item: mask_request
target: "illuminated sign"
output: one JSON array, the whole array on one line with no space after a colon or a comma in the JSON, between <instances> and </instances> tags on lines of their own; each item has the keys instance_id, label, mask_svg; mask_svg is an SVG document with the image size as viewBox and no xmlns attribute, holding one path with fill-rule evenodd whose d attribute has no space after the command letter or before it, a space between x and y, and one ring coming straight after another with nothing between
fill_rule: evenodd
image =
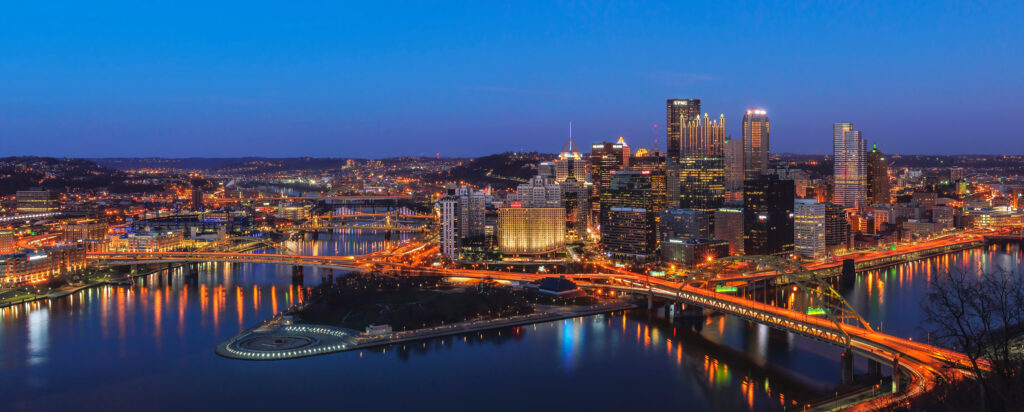
<instances>
[{"instance_id":1,"label":"illuminated sign","mask_svg":"<svg viewBox=\"0 0 1024 412\"><path fill-rule=\"evenodd\" d=\"M737 292L737 287L733 286L729 286L719 285L715 287L715 292L722 293L733 293Z\"/></svg>"}]
</instances>

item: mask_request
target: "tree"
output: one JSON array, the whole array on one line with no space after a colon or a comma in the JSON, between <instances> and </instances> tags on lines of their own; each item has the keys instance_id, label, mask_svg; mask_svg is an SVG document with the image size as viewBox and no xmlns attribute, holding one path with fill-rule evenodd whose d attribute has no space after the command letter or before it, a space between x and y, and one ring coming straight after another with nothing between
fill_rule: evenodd
<instances>
[{"instance_id":1,"label":"tree","mask_svg":"<svg viewBox=\"0 0 1024 412\"><path fill-rule=\"evenodd\" d=\"M946 275L935 277L922 304L924 324L937 344L962 352L970 359L972 376L968 378L978 390L981 410L1005 410L1007 406L1017 404L1024 399L1024 380L1020 376L1022 361L1021 353L1013 350L1024 326L1024 279L1020 273L998 268L991 271L978 270L973 273L964 269L952 270ZM966 382L948 383L945 391L940 390L936 396L942 398L964 396L962 389ZM942 403L953 404L947 398Z\"/></svg>"}]
</instances>

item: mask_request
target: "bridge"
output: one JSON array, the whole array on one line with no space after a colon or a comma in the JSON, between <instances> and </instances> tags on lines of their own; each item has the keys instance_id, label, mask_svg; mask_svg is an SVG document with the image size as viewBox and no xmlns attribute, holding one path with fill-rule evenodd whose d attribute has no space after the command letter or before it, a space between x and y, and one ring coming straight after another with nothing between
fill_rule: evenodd
<instances>
[{"instance_id":1,"label":"bridge","mask_svg":"<svg viewBox=\"0 0 1024 412\"><path fill-rule=\"evenodd\" d=\"M610 273L580 273L560 275L574 281L582 288L608 290L647 296L649 303L656 298L670 303L711 310L824 342L844 349L841 363L844 380L852 377L853 353L869 358L869 370L881 371L881 364L892 364L894 372L894 392L872 401L874 406L900 404L927 391L940 379L955 379L969 373L970 361L960 353L876 332L820 275L798 263L777 257L759 256L735 256L718 260L682 282L657 278L604 265L598 266ZM203 262L256 263L305 266L398 276L430 276L518 282L532 282L552 275L542 274L426 266L422 264L423 257L433 254L437 247L429 248L425 243L415 242L379 253L355 256L302 256L274 253L182 252L93 253L88 255L89 261L111 265L132 265L152 263ZM753 265L771 272L756 271L751 279L795 286L810 301L807 310L778 306L732 295L729 288L719 289L721 279L738 280L734 275L726 274L728 266ZM895 391L903 373L909 378L909 384L903 391Z\"/></svg>"}]
</instances>

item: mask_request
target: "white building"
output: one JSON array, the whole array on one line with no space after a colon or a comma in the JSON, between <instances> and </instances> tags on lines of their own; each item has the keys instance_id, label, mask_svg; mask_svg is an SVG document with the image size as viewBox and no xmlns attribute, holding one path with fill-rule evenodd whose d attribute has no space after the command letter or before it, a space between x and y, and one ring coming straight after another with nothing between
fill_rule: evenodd
<instances>
[{"instance_id":1,"label":"white building","mask_svg":"<svg viewBox=\"0 0 1024 412\"><path fill-rule=\"evenodd\" d=\"M854 130L851 123L835 123L833 131L834 184L833 203L848 209L863 209L868 207L865 158L866 154L866 143L862 137L860 131Z\"/></svg>"},{"instance_id":2,"label":"white building","mask_svg":"<svg viewBox=\"0 0 1024 412\"><path fill-rule=\"evenodd\" d=\"M534 176L529 183L519 185L517 189L517 199L523 207L537 208L556 207L562 207L562 200L561 189L559 185L555 183L550 183L544 176Z\"/></svg>"},{"instance_id":3,"label":"white building","mask_svg":"<svg viewBox=\"0 0 1024 412\"><path fill-rule=\"evenodd\" d=\"M457 188L450 188L447 195L438 201L438 207L441 214L440 219L441 227L440 242L442 254L452 259L457 259L461 248L472 245L478 245L483 246L486 236L486 221L485 212L488 195L484 192L474 191L465 185Z\"/></svg>"},{"instance_id":4,"label":"white building","mask_svg":"<svg viewBox=\"0 0 1024 412\"><path fill-rule=\"evenodd\" d=\"M818 258L826 254L826 245L825 241L826 231L825 223L826 205L813 199L796 199L794 203L794 253L807 258Z\"/></svg>"}]
</instances>

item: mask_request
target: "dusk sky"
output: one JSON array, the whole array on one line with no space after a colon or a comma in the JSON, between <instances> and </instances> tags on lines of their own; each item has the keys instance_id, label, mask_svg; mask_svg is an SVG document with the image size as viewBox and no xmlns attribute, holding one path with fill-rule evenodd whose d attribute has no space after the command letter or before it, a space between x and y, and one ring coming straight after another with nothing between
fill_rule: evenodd
<instances>
[{"instance_id":1,"label":"dusk sky","mask_svg":"<svg viewBox=\"0 0 1024 412\"><path fill-rule=\"evenodd\" d=\"M727 132L738 139L743 110L755 106L766 108L772 121L771 152L831 153L831 123L852 121L868 141L886 152L941 154L970 153L1024 153L1020 121L1024 107L1024 6L1021 2L970 4L930 2L815 2L798 3L701 1L658 4L615 2L434 2L412 3L366 2L312 6L293 2L103 2L101 3L7 2L0 10L0 156L31 155L83 157L145 156L186 157L282 156L383 157L406 155L465 156L516 150L555 152L563 145L571 121L579 145L625 137L632 147L663 146L666 98L701 98L704 112L726 115Z\"/></svg>"}]
</instances>

